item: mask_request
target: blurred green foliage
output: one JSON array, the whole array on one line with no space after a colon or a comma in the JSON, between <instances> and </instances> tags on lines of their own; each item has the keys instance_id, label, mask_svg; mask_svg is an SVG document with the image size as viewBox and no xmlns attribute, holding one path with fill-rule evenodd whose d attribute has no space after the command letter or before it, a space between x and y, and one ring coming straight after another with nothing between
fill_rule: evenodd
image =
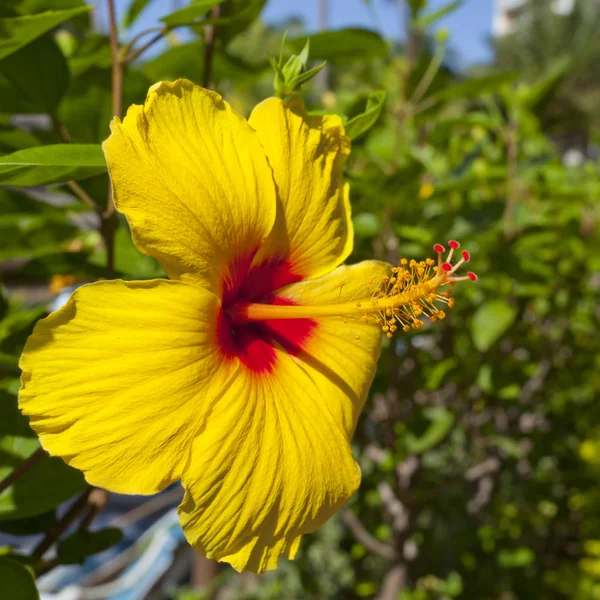
<instances>
[{"instance_id":1,"label":"blurred green foliage","mask_svg":"<svg viewBox=\"0 0 600 600\"><path fill-rule=\"evenodd\" d=\"M298 559L260 578L238 577L226 568L206 591L181 591L179 599L207 598L219 587L240 599L367 598L414 600L447 599L600 598L600 312L600 166L590 150L595 116L579 101L577 135L586 142L579 161L567 161L574 116L563 101L574 72L572 60L551 53L531 70L523 69L517 50L541 41L520 31L499 50L499 65L468 77L453 72L446 62L448 32L431 30L458 2L432 13L425 0L410 0L409 40L402 48L367 30L324 31L310 38L310 55L300 24L289 22L281 61L268 58L279 55L285 31L260 22L263 0L196 1L163 18L157 36L168 44L150 59L142 51L156 31L133 40L129 30L149 2L133 0L122 14L123 106L143 102L148 87L157 80L184 77L216 87L243 114L276 89L281 96L302 90L311 109L343 115L354 147L345 172L351 186L356 241L351 261L429 257L432 244L456 238L469 248L480 282L457 287L456 306L445 320L385 342L379 369L353 445L363 473L362 487L347 509L305 540ZM3 284L0 295L0 481L18 469L40 446L16 406L19 353L36 320L48 312L50 299L64 286L112 275L134 280L162 276L157 264L134 249L125 222L106 215L108 181L99 147L112 116L111 53L108 36L92 29L88 11L79 0L11 0L0 7L0 194L0 256ZM18 534L56 531L56 507L87 489L81 475L57 459L44 458L0 494L0 531ZM60 540L54 564L4 547L0 563L0 588L21 580L10 599L37 598L31 578L59 563L76 563L120 540L119 532L109 529L91 533L85 529ZM329 62L315 79L317 64Z\"/></svg>"}]
</instances>

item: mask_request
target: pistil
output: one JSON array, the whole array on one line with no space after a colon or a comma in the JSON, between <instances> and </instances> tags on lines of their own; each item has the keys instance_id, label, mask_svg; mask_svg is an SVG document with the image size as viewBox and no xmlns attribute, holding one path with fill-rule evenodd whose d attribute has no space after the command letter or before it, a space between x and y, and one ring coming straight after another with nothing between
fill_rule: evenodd
<instances>
[{"instance_id":1,"label":"pistil","mask_svg":"<svg viewBox=\"0 0 600 600\"><path fill-rule=\"evenodd\" d=\"M432 321L445 318L445 312L436 305L443 304L451 308L455 302L451 296L452 288L458 281L467 280L475 281L477 277L470 271L466 276L458 277L454 274L462 264L470 260L469 252L463 251L461 259L453 266L450 262L453 253L459 246L458 242L452 241L448 243L451 249L446 260L442 260L445 248L437 243L434 248L438 255L437 265L435 260L418 261L402 259L399 265L391 268L391 275L382 277L379 281L366 282L366 298L357 301L317 305L283 305L252 303L240 303L229 307L227 311L231 321L239 323L245 322L290 319L314 319L330 317L360 317L367 322L371 321L379 325L389 338L400 327L405 331L424 326L421 316L426 316ZM440 288L448 286L447 290L440 292Z\"/></svg>"}]
</instances>

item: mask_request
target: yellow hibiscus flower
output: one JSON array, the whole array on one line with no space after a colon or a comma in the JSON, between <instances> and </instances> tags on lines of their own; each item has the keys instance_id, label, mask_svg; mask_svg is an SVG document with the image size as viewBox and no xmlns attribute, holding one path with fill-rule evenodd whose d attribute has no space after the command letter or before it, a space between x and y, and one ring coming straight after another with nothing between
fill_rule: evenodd
<instances>
[{"instance_id":1,"label":"yellow hibiscus flower","mask_svg":"<svg viewBox=\"0 0 600 600\"><path fill-rule=\"evenodd\" d=\"M394 267L375 261L340 267L352 250L353 236L347 186L341 169L351 147L337 116L308 117L299 98L286 102L272 97L258 105L247 122L216 94L183 80L153 85L143 106L131 106L123 122L115 119L104 147L118 210L127 216L137 248L157 259L171 279L134 282L107 281L81 286L64 307L38 323L23 352L20 405L47 451L82 471L89 483L119 493L154 494L180 479L186 492L178 513L188 541L205 555L257 573L276 567L281 556L294 557L302 534L314 531L349 499L359 486L360 474L349 445L375 371L382 329L390 335L397 326L419 326L421 313L441 315L433 303L453 301L438 287L458 280L449 260Z\"/></svg>"}]
</instances>

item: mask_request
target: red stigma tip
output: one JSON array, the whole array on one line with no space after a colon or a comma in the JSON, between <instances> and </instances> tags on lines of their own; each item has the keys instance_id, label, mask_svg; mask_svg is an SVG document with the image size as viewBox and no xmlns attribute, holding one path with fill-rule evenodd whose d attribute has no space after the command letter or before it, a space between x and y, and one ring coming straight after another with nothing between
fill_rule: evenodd
<instances>
[{"instance_id":1,"label":"red stigma tip","mask_svg":"<svg viewBox=\"0 0 600 600\"><path fill-rule=\"evenodd\" d=\"M445 252L445 248L440 244L435 244L433 247L434 251L438 253L443 253Z\"/></svg>"},{"instance_id":2,"label":"red stigma tip","mask_svg":"<svg viewBox=\"0 0 600 600\"><path fill-rule=\"evenodd\" d=\"M448 263L443 263L442 265L442 269L446 272L448 272L452 270L452 265Z\"/></svg>"},{"instance_id":3,"label":"red stigma tip","mask_svg":"<svg viewBox=\"0 0 600 600\"><path fill-rule=\"evenodd\" d=\"M477 281L477 277L475 273L471 272L468 272L467 275L472 282L473 280L473 282Z\"/></svg>"},{"instance_id":4,"label":"red stigma tip","mask_svg":"<svg viewBox=\"0 0 600 600\"><path fill-rule=\"evenodd\" d=\"M468 262L470 259L470 253L467 251L463 251L462 254L462 256L465 262Z\"/></svg>"},{"instance_id":5,"label":"red stigma tip","mask_svg":"<svg viewBox=\"0 0 600 600\"><path fill-rule=\"evenodd\" d=\"M451 240L448 242L450 247L453 249L458 249L460 246L459 242L458 242L454 240Z\"/></svg>"}]
</instances>

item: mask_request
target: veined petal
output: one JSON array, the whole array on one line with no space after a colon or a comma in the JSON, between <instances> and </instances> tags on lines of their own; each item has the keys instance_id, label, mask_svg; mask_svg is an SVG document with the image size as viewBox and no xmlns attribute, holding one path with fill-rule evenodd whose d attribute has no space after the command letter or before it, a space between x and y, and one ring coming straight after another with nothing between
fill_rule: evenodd
<instances>
[{"instance_id":1,"label":"veined petal","mask_svg":"<svg viewBox=\"0 0 600 600\"><path fill-rule=\"evenodd\" d=\"M303 100L297 97L288 102L273 98L264 101L255 108L249 120L250 125L255 128L272 168L278 194L278 211L276 223L267 242L257 257L254 263L287 259L287 269L300 278L316 278L329 272L342 263L353 249L353 229L350 217L349 188L342 175L342 167L350 151L350 142L345 136L341 119L336 116L306 116Z\"/></svg>"},{"instance_id":2,"label":"veined petal","mask_svg":"<svg viewBox=\"0 0 600 600\"><path fill-rule=\"evenodd\" d=\"M272 228L276 211L275 190L271 170L255 132L218 94L204 89L185 79L171 83L162 82L151 87L144 106L131 106L122 123L116 118L111 125L112 134L103 144L113 186L113 196L117 209L125 214L131 227L134 241L140 250L157 258L171 279L197 279L208 289L220 295L224 283L233 276L229 270L239 270L239 262L250 261Z\"/></svg>"},{"instance_id":3,"label":"veined petal","mask_svg":"<svg viewBox=\"0 0 600 600\"><path fill-rule=\"evenodd\" d=\"M180 508L180 520L187 538L195 548L212 558L229 562L238 570L264 571L276 567L281 556L294 557L301 535L316 530L348 501L359 485L360 473L351 453L350 441L375 371L381 336L378 327L361 320L319 319L303 349L295 355L278 346L274 370L260 373L241 367L230 380L220 400L214 402L205 430L195 439L182 481L187 493ZM293 284L276 293L294 302L317 303L345 301L366 296L366 280L380 276L390 268L382 263L366 262L350 267L341 267L320 280Z\"/></svg>"},{"instance_id":4,"label":"veined petal","mask_svg":"<svg viewBox=\"0 0 600 600\"><path fill-rule=\"evenodd\" d=\"M110 281L86 285L77 290L65 306L37 324L25 347L20 363L23 371L19 402L45 449L83 472L90 483L120 493L155 493L180 478L194 437L201 431L210 407L206 399L226 381L227 375L220 366L220 358L215 347L215 315L221 304L215 296L195 285L163 280L141 282Z\"/></svg>"}]
</instances>

